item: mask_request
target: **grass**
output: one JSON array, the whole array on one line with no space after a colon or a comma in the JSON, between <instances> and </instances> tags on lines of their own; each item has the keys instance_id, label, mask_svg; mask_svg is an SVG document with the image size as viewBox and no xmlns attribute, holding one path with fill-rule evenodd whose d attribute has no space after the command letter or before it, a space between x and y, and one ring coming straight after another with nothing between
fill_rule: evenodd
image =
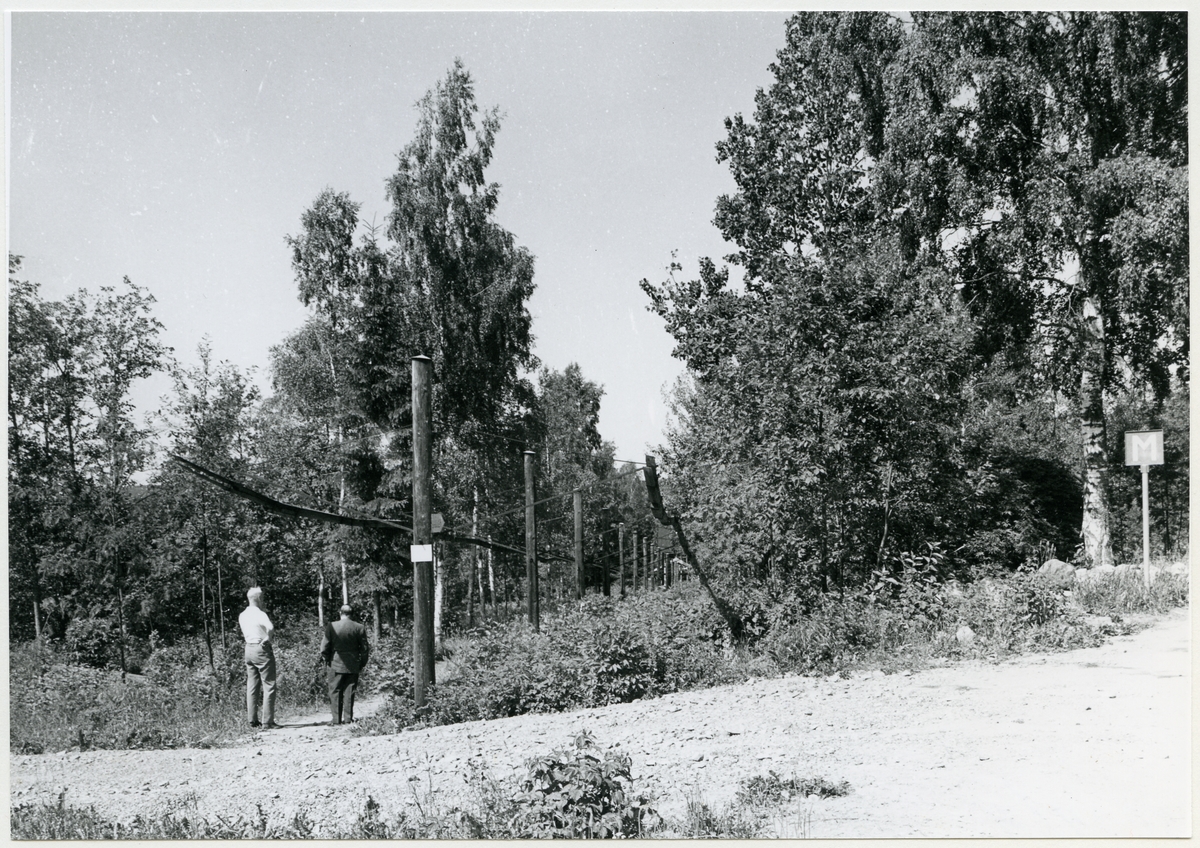
<instances>
[{"instance_id":1,"label":"grass","mask_svg":"<svg viewBox=\"0 0 1200 848\"><path fill-rule=\"evenodd\" d=\"M526 776L499 783L476 763L469 778L475 794L465 806L442 807L431 791L414 795L412 806L389 815L369 796L353 824L318 831L303 809L286 822L272 823L259 805L256 816L208 819L176 812L119 822L104 817L93 808L69 808L60 794L56 804L20 805L11 810L11 836L15 840L190 839L464 839L569 838L753 838L771 835L807 837L811 829L811 808L795 805L811 793L833 798L850 792L849 783L831 783L820 778L781 778L773 772L743 781L734 803L715 811L697 797L689 800L683 819L664 820L654 811L653 800L633 786L628 759L601 752L586 734L565 749L528 761Z\"/></svg>"},{"instance_id":2,"label":"grass","mask_svg":"<svg viewBox=\"0 0 1200 848\"><path fill-rule=\"evenodd\" d=\"M215 645L214 667L209 666L207 649L197 638L154 650L144 664L144 674L125 677L112 668L95 668L71 662L68 652L37 641L10 648L10 750L14 753L33 754L63 750L210 747L231 743L249 732L245 714L245 676L242 644L231 644L225 652ZM323 670L318 657L318 637L308 632L311 627L283 637L276 647L278 676L276 712L310 711L324 698Z\"/></svg>"}]
</instances>

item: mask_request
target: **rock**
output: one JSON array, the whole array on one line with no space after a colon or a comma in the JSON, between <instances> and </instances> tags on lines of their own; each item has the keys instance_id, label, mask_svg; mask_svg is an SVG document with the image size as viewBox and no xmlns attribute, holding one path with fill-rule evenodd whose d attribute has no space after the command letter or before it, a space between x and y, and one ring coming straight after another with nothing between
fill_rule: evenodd
<instances>
[{"instance_id":1,"label":"rock","mask_svg":"<svg viewBox=\"0 0 1200 848\"><path fill-rule=\"evenodd\" d=\"M1075 582L1076 576L1075 570L1070 564L1057 559L1049 559L1038 569L1038 573L1052 584L1058 586L1070 586Z\"/></svg>"},{"instance_id":2,"label":"rock","mask_svg":"<svg viewBox=\"0 0 1200 848\"><path fill-rule=\"evenodd\" d=\"M972 644L975 638L975 633L968 625L961 625L957 630L955 636L956 640L961 644Z\"/></svg>"}]
</instances>

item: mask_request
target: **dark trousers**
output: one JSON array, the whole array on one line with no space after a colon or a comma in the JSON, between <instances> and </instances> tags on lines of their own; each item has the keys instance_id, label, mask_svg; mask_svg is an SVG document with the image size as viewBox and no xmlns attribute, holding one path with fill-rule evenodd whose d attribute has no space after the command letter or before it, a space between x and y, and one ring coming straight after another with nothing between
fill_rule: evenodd
<instances>
[{"instance_id":1,"label":"dark trousers","mask_svg":"<svg viewBox=\"0 0 1200 848\"><path fill-rule=\"evenodd\" d=\"M327 684L330 701L332 719L333 723L353 722L354 699L358 677L358 673L337 673L330 667L327 671Z\"/></svg>"}]
</instances>

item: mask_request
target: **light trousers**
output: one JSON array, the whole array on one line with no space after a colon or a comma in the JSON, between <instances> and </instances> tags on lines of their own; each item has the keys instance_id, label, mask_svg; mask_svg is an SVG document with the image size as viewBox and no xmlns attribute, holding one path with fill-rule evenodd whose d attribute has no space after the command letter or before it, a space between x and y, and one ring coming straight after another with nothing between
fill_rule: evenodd
<instances>
[{"instance_id":1,"label":"light trousers","mask_svg":"<svg viewBox=\"0 0 1200 848\"><path fill-rule=\"evenodd\" d=\"M274 713L276 690L276 664L272 646L268 643L252 644L248 643L245 648L245 659L247 675L247 714L249 722L253 724L258 722L258 708L261 697L262 711L262 723L267 724L274 722Z\"/></svg>"}]
</instances>

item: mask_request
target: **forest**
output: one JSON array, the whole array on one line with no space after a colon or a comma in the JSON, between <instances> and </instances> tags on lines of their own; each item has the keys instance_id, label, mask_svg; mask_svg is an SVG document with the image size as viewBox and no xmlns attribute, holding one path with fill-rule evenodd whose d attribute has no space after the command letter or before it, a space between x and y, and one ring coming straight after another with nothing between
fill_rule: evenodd
<instances>
[{"instance_id":1,"label":"forest","mask_svg":"<svg viewBox=\"0 0 1200 848\"><path fill-rule=\"evenodd\" d=\"M41 642L82 667L139 672L187 644L213 673L241 648L236 619L250 586L262 586L276 627L314 630L344 602L402 659L411 648L414 580L407 535L278 515L196 477L175 455L283 503L341 516L411 522L413 505L412 357L433 359L433 505L450 535L488 541L488 546L436 538L435 629L439 643L534 651L539 643L498 637L526 614L524 452L534 452L539 590L545 616L596 615L658 589L662 599L624 623L633 628L684 615L710 643L746 646L842 602L899 609L930 621L949 587L1023 578L1051 558L1089 569L1142 561L1141 476L1124 462L1124 431L1162 429L1166 456L1150 473L1151 555L1162 564L1188 555L1189 272L1186 13L797 13L750 115L731 115L715 151L737 188L715 200L714 222L732 252L639 284L687 370L669 391L673 418L662 444L654 446L662 501L652 503L641 456L619 461L598 428L604 391L575 364L552 368L533 356L534 257L495 220L501 189L486 176L501 125L499 109L478 106L470 72L458 61L417 105L417 128L385 182L390 211L384 226L369 225L348 193L326 188L284 236L307 322L272 349L268 393L235 363L217 360L207 344L179 354L165 347L150 292L130 279L48 301L10 253L8 299L8 567L10 644ZM167 373L173 389L148 416L130 400L137 380ZM652 695L655 685L621 686L609 681L557 706ZM609 654L664 685L649 642ZM583 570L575 572L573 498L581 493ZM404 696L404 669L387 666L392 693ZM482 716L551 705L529 699ZM576 621L575 637L600 638Z\"/></svg>"}]
</instances>

